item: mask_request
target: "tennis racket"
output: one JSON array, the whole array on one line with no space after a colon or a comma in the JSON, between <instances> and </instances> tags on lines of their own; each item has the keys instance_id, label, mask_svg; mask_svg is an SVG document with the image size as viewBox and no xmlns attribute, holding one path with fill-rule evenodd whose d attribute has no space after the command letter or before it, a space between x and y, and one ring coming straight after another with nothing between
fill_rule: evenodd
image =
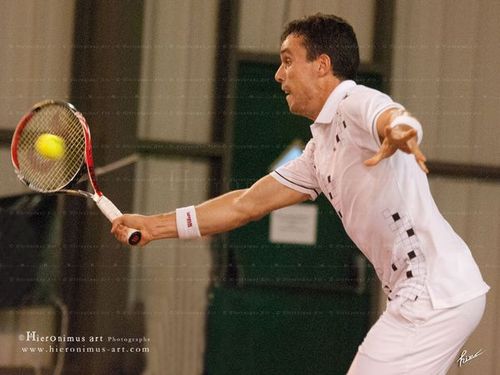
<instances>
[{"instance_id":1,"label":"tennis racket","mask_svg":"<svg viewBox=\"0 0 500 375\"><path fill-rule=\"evenodd\" d=\"M11 158L18 178L31 189L43 193L63 193L91 198L110 222L123 214L108 198L104 196L97 183L94 168L90 130L86 121L82 114L71 104L59 101L45 101L35 105L20 121L15 130L11 145ZM37 147L40 137L48 135L60 141L58 157L48 157L43 155ZM72 188L86 172L94 193ZM141 231L130 229L128 235L128 243L132 245L138 244L141 238Z\"/></svg>"}]
</instances>

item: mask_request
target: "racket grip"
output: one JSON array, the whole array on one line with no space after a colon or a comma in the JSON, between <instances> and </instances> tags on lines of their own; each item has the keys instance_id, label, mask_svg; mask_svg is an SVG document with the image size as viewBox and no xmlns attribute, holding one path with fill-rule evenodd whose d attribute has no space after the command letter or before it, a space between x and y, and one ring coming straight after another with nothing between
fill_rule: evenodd
<instances>
[{"instance_id":1,"label":"racket grip","mask_svg":"<svg viewBox=\"0 0 500 375\"><path fill-rule=\"evenodd\" d=\"M103 195L99 196L95 195L93 199L98 207L101 211L106 217L111 222L118 217L123 215L119 209L106 197ZM142 235L140 231L136 229L130 228L128 231L128 243L131 245L136 245L140 242Z\"/></svg>"}]
</instances>

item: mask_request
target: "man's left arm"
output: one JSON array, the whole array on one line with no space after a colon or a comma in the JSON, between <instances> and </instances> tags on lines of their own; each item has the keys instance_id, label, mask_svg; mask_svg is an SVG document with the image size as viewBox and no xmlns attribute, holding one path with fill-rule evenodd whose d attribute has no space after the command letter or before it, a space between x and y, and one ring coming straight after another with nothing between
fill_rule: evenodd
<instances>
[{"instance_id":1,"label":"man's left arm","mask_svg":"<svg viewBox=\"0 0 500 375\"><path fill-rule=\"evenodd\" d=\"M420 167L425 173L429 172L425 163L427 159L420 149L419 145L422 135L422 129L420 124L417 119L412 116L406 111L402 109L391 108L385 111L378 117L376 125L378 134L381 142L381 146L378 152L372 157L364 162L366 166L373 166L379 163L380 161L393 155L398 149L406 153L414 155L417 162Z\"/></svg>"}]
</instances>

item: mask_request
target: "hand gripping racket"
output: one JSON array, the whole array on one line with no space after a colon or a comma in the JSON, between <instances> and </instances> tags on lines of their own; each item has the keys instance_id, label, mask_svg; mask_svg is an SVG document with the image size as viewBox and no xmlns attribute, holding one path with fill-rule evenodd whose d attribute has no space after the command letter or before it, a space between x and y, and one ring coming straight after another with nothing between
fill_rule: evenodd
<instances>
[{"instance_id":1,"label":"hand gripping racket","mask_svg":"<svg viewBox=\"0 0 500 375\"><path fill-rule=\"evenodd\" d=\"M31 189L44 193L63 193L91 198L106 217L111 221L122 215L119 209L107 198L103 194L99 188L95 174L94 169L90 131L85 118L71 104L58 101L45 101L35 105L20 121L15 130L11 145L11 158L18 178ZM43 155L37 147L41 136L48 136L60 142L57 155ZM78 181L86 171L94 192L73 189L72 185ZM141 232L131 228L128 234L128 243L132 245L138 244L141 238ZM52 147L49 143L48 148Z\"/></svg>"}]
</instances>

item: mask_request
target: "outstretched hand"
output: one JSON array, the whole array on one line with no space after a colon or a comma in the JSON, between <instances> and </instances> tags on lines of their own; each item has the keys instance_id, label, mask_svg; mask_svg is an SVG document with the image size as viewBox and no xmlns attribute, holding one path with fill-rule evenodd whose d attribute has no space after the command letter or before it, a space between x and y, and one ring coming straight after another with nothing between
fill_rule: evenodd
<instances>
[{"instance_id":1,"label":"outstretched hand","mask_svg":"<svg viewBox=\"0 0 500 375\"><path fill-rule=\"evenodd\" d=\"M406 125L399 125L392 128L388 126L384 128L384 139L378 152L372 157L363 163L367 166L373 166L378 164L382 160L388 158L394 154L398 149L406 153L414 155L417 162L421 169L427 174L429 171L425 163L427 159L420 149L417 142L417 134L416 130Z\"/></svg>"}]
</instances>

